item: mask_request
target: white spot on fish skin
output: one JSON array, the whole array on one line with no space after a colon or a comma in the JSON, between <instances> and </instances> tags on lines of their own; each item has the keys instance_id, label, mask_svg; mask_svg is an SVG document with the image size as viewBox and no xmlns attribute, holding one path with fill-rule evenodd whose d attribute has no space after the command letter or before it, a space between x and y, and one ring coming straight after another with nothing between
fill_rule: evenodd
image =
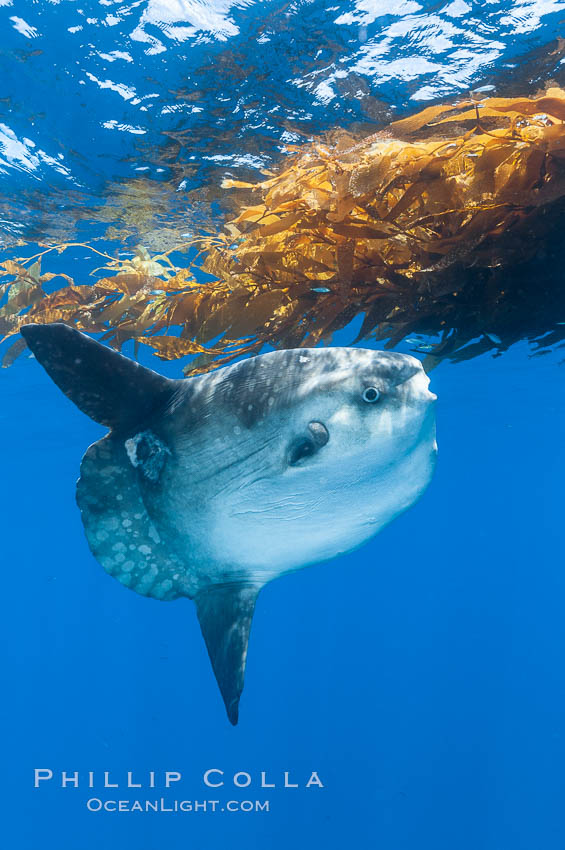
<instances>
[{"instance_id":1,"label":"white spot on fish skin","mask_svg":"<svg viewBox=\"0 0 565 850\"><path fill-rule=\"evenodd\" d=\"M125 555L120 553L115 556L114 560L116 564L120 564L125 561Z\"/></svg>"},{"instance_id":2,"label":"white spot on fish skin","mask_svg":"<svg viewBox=\"0 0 565 850\"><path fill-rule=\"evenodd\" d=\"M112 550L116 552L125 552L126 548L125 544L121 542L117 542L112 546Z\"/></svg>"},{"instance_id":3,"label":"white spot on fish skin","mask_svg":"<svg viewBox=\"0 0 565 850\"><path fill-rule=\"evenodd\" d=\"M142 545L138 547L138 551L142 554L147 556L151 554L151 547L145 544Z\"/></svg>"},{"instance_id":4,"label":"white spot on fish skin","mask_svg":"<svg viewBox=\"0 0 565 850\"><path fill-rule=\"evenodd\" d=\"M122 564L121 569L125 572L130 572L135 566L135 562L131 560L127 560Z\"/></svg>"},{"instance_id":5,"label":"white spot on fish skin","mask_svg":"<svg viewBox=\"0 0 565 850\"><path fill-rule=\"evenodd\" d=\"M131 520L127 519L123 519L125 520L122 520L122 527L126 528L126 529L131 527L132 523Z\"/></svg>"},{"instance_id":6,"label":"white spot on fish skin","mask_svg":"<svg viewBox=\"0 0 565 850\"><path fill-rule=\"evenodd\" d=\"M233 431L235 435L240 435L241 433L241 429L238 425L234 426Z\"/></svg>"},{"instance_id":7,"label":"white spot on fish skin","mask_svg":"<svg viewBox=\"0 0 565 850\"><path fill-rule=\"evenodd\" d=\"M268 405L271 406L275 403L275 398L271 396L268 400Z\"/></svg>"},{"instance_id":8,"label":"white spot on fish skin","mask_svg":"<svg viewBox=\"0 0 565 850\"><path fill-rule=\"evenodd\" d=\"M103 542L108 540L109 536L107 532L102 530L97 532L96 537L96 538L99 542Z\"/></svg>"},{"instance_id":9,"label":"white spot on fish skin","mask_svg":"<svg viewBox=\"0 0 565 850\"><path fill-rule=\"evenodd\" d=\"M152 594L154 597L161 599L173 588L173 583L169 578L153 589Z\"/></svg>"},{"instance_id":10,"label":"white spot on fish skin","mask_svg":"<svg viewBox=\"0 0 565 850\"><path fill-rule=\"evenodd\" d=\"M152 585L154 580L158 573L157 567L153 565L148 569L146 570L137 585L136 588L138 592L143 593L147 591Z\"/></svg>"},{"instance_id":11,"label":"white spot on fish skin","mask_svg":"<svg viewBox=\"0 0 565 850\"><path fill-rule=\"evenodd\" d=\"M249 403L247 407L248 411L252 411L253 410L253 406L254 405L250 404Z\"/></svg>"},{"instance_id":12,"label":"white spot on fish skin","mask_svg":"<svg viewBox=\"0 0 565 850\"><path fill-rule=\"evenodd\" d=\"M148 530L148 536L157 544L161 543L161 539L158 532L156 528L151 524Z\"/></svg>"},{"instance_id":13,"label":"white spot on fish skin","mask_svg":"<svg viewBox=\"0 0 565 850\"><path fill-rule=\"evenodd\" d=\"M309 361L310 358L303 355L302 354L299 358L299 362L304 363L310 362Z\"/></svg>"},{"instance_id":14,"label":"white spot on fish skin","mask_svg":"<svg viewBox=\"0 0 565 850\"><path fill-rule=\"evenodd\" d=\"M123 495L119 494L115 496L117 501L122 501L123 499Z\"/></svg>"}]
</instances>

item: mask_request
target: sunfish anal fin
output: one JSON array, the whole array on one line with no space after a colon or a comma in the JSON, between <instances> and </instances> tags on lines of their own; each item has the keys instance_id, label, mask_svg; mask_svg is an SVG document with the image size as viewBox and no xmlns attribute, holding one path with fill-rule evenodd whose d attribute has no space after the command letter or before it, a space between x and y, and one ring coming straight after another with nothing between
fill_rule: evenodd
<instances>
[{"instance_id":1,"label":"sunfish anal fin","mask_svg":"<svg viewBox=\"0 0 565 850\"><path fill-rule=\"evenodd\" d=\"M195 599L198 617L216 679L220 689L230 722L235 726L238 721L239 700L243 689L248 643L255 604L260 587L249 583L231 583L233 584L214 585L200 592Z\"/></svg>"}]
</instances>

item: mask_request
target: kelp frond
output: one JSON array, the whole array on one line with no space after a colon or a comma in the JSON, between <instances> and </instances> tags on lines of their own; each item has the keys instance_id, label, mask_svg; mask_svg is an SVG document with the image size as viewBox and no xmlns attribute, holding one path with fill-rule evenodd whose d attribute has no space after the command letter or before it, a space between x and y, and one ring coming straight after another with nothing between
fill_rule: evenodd
<instances>
[{"instance_id":1,"label":"kelp frond","mask_svg":"<svg viewBox=\"0 0 565 850\"><path fill-rule=\"evenodd\" d=\"M0 274L11 279L1 287L0 329L6 337L16 335L22 323L62 321L96 334L118 347L130 339L150 346L162 360L198 354L186 370L194 374L264 346L293 347L327 342L357 315L364 315L358 339L372 336L393 345L410 333L442 334L435 353L458 359L489 349L502 349L523 337L556 341L562 337L554 310L565 302L557 258L562 251L559 225L565 202L565 91L551 88L539 98L497 98L430 107L358 142L336 132L330 140L295 149L278 174L256 184L225 180L223 189L241 192L239 214L218 234L152 257L141 248L133 259L119 260L103 253L104 264L95 283L77 285L67 275L60 276L67 285L48 293L43 286L56 275L41 273L41 259L70 246L46 247L39 255L0 263ZM197 256L179 268L170 257L197 245ZM24 346L19 339L3 360L11 363Z\"/></svg>"}]
</instances>

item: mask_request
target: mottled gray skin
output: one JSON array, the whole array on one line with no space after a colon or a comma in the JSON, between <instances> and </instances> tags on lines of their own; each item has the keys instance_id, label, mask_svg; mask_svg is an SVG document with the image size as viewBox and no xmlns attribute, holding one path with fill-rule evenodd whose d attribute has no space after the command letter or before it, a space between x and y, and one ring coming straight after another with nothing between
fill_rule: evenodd
<instances>
[{"instance_id":1,"label":"mottled gray skin","mask_svg":"<svg viewBox=\"0 0 565 850\"><path fill-rule=\"evenodd\" d=\"M108 572L136 591L159 598L192 597L208 585L239 581L262 584L281 574L327 559L360 545L421 495L431 476L435 454L433 405L419 361L402 355L353 349L308 349L268 354L189 381L179 382L167 406L134 430L136 434L110 437L90 448L83 462L77 495L91 548ZM156 479L133 467L125 445L139 434L155 434L162 446L162 467ZM306 436L311 421L323 421L331 436L326 446L296 465L288 465L289 451ZM362 401L364 387L376 386L382 394L376 405Z\"/></svg>"},{"instance_id":2,"label":"mottled gray skin","mask_svg":"<svg viewBox=\"0 0 565 850\"><path fill-rule=\"evenodd\" d=\"M304 349L266 354L191 380L168 381L61 325L51 332L30 325L25 339L54 380L83 410L111 427L110 434L89 448L83 460L76 494L90 547L106 571L127 587L165 601L183 596L195 599L204 636L231 721L235 723L243 679L247 642L256 597L262 585L279 576L359 547L418 499L431 479L436 455L434 405L420 361L405 355L347 348ZM112 380L111 404L107 405L103 394ZM69 352L78 352L74 365L69 366Z\"/></svg>"}]
</instances>

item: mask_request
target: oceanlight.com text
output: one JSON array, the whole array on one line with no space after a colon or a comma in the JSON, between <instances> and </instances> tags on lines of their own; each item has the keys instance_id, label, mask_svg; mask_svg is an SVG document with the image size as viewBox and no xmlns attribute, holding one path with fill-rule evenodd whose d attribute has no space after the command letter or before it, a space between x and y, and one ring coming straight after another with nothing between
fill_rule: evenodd
<instances>
[{"instance_id":1,"label":"oceanlight.com text","mask_svg":"<svg viewBox=\"0 0 565 850\"><path fill-rule=\"evenodd\" d=\"M165 800L164 798L139 800L103 800L95 797L87 800L86 807L90 812L123 813L139 812L144 813L154 812L175 813L235 813L270 812L270 800L231 800L227 801L211 800Z\"/></svg>"}]
</instances>

